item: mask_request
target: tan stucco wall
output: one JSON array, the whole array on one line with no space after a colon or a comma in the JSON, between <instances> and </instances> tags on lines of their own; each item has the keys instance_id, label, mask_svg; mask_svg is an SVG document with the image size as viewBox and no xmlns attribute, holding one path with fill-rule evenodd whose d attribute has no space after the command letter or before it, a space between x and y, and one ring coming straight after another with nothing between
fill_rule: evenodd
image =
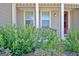
<instances>
[{"instance_id":1,"label":"tan stucco wall","mask_svg":"<svg viewBox=\"0 0 79 59\"><path fill-rule=\"evenodd\" d=\"M60 31L59 24L59 18L60 20L59 15L59 9L55 10L52 9L54 8L40 8L40 12L44 10L48 10L51 11L51 27L57 31L57 33L61 33L58 31ZM17 8L17 25L20 26L24 24L24 10L27 10L25 11L29 10L33 10L35 14L35 8ZM54 13L56 13L56 16L54 16Z\"/></svg>"},{"instance_id":2,"label":"tan stucco wall","mask_svg":"<svg viewBox=\"0 0 79 59\"><path fill-rule=\"evenodd\" d=\"M60 22L61 18L60 20L60 8L40 8L40 11L39 12L46 10L50 11L51 13L51 25L52 29L55 29L60 36L61 31L60 33L60 26L61 28ZM79 28L79 9L72 9L68 8L70 9L66 8L65 7L65 11L69 11L70 15L70 28L77 29L75 28ZM24 10L27 10L25 11L29 10L33 10L35 14L35 8L17 8L17 25L20 26L24 24ZM56 16L53 14L56 13Z\"/></svg>"},{"instance_id":3,"label":"tan stucco wall","mask_svg":"<svg viewBox=\"0 0 79 59\"><path fill-rule=\"evenodd\" d=\"M71 23L70 24L72 25L70 25L72 29L79 29L79 9L72 9L71 12L71 17L70 21Z\"/></svg>"},{"instance_id":4,"label":"tan stucco wall","mask_svg":"<svg viewBox=\"0 0 79 59\"><path fill-rule=\"evenodd\" d=\"M30 7L26 8L16 8L16 12L17 20L17 26L21 26L24 25L24 11L26 11L33 10L35 15L35 11L34 8L28 8Z\"/></svg>"},{"instance_id":5,"label":"tan stucco wall","mask_svg":"<svg viewBox=\"0 0 79 59\"><path fill-rule=\"evenodd\" d=\"M6 3L0 3L0 25L9 24L11 24L11 22L12 16L11 18L12 14L12 4Z\"/></svg>"},{"instance_id":6,"label":"tan stucco wall","mask_svg":"<svg viewBox=\"0 0 79 59\"><path fill-rule=\"evenodd\" d=\"M17 19L16 23L17 21L17 26L20 26L24 24L24 20L23 22L24 18L23 19L24 15L22 10L18 10L16 11L17 15L16 13Z\"/></svg>"},{"instance_id":7,"label":"tan stucco wall","mask_svg":"<svg viewBox=\"0 0 79 59\"><path fill-rule=\"evenodd\" d=\"M0 3L0 25L11 24L12 22L12 4L8 3ZM57 8L53 7L55 8L51 7L53 8L47 8L44 7L40 8L40 11L45 10L50 10L51 12L51 25L52 29L55 29L59 35L60 33L60 26L61 28L60 22L61 18L60 20L60 8L55 7ZM65 8L65 10L69 10L70 12L70 28L77 29L79 29L79 8L75 8L71 9ZM25 11L29 10L33 10L35 15L35 8L30 7L26 8L25 6L25 8L21 7L17 7L16 10L16 21L18 26L22 26L24 23L24 10L27 10ZM56 16L54 16L54 13L56 13Z\"/></svg>"},{"instance_id":8,"label":"tan stucco wall","mask_svg":"<svg viewBox=\"0 0 79 59\"><path fill-rule=\"evenodd\" d=\"M52 12L51 16L52 16L51 20L51 24L52 28L56 30L59 35L60 33L60 15L59 10L52 10ZM56 13L56 16L53 14Z\"/></svg>"}]
</instances>

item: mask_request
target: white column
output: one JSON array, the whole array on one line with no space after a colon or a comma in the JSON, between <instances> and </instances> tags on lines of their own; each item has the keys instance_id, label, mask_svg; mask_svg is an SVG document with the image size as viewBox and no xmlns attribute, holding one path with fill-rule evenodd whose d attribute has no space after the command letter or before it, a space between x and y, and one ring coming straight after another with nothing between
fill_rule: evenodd
<instances>
[{"instance_id":1,"label":"white column","mask_svg":"<svg viewBox=\"0 0 79 59\"><path fill-rule=\"evenodd\" d=\"M16 25L16 4L14 3L12 3L12 25Z\"/></svg>"},{"instance_id":2,"label":"white column","mask_svg":"<svg viewBox=\"0 0 79 59\"><path fill-rule=\"evenodd\" d=\"M60 26L61 28L61 39L64 39L64 5L65 4L61 3L61 14L60 12L61 16L60 14L61 19L61 23L60 21L61 24Z\"/></svg>"},{"instance_id":3,"label":"white column","mask_svg":"<svg viewBox=\"0 0 79 59\"><path fill-rule=\"evenodd\" d=\"M36 3L36 28L39 28L39 5L40 4Z\"/></svg>"}]
</instances>

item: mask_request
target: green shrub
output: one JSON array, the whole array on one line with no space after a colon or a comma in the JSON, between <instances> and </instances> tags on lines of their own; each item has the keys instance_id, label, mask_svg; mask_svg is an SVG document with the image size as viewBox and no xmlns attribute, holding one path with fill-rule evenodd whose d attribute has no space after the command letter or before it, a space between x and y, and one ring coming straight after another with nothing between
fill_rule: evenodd
<instances>
[{"instance_id":1,"label":"green shrub","mask_svg":"<svg viewBox=\"0 0 79 59\"><path fill-rule=\"evenodd\" d=\"M64 44L64 48L66 51L79 52L79 30L70 30L68 34L67 40L62 44Z\"/></svg>"},{"instance_id":2,"label":"green shrub","mask_svg":"<svg viewBox=\"0 0 79 59\"><path fill-rule=\"evenodd\" d=\"M7 26L2 26L0 29L1 33L0 31L0 46L4 47L5 48L9 48L11 51L13 55L22 55L23 53L27 53L31 51L35 48L35 44L36 42L34 38L35 38L36 30L33 26L29 25L24 26L20 27L18 27L10 25L5 25Z\"/></svg>"},{"instance_id":3,"label":"green shrub","mask_svg":"<svg viewBox=\"0 0 79 59\"><path fill-rule=\"evenodd\" d=\"M51 28L45 29L46 28L42 28L38 30L37 41L38 39L37 43L37 47L40 48L42 48L46 53L47 54L49 50L56 50L56 52L58 48L57 47L58 44L60 43L57 35L57 32L52 30Z\"/></svg>"},{"instance_id":4,"label":"green shrub","mask_svg":"<svg viewBox=\"0 0 79 59\"><path fill-rule=\"evenodd\" d=\"M58 40L58 38L57 33L50 28L46 29L45 28L37 29L34 27L30 25L26 25L24 26L18 27L11 25L8 25L0 27L0 47L9 48L11 51L12 55L22 55L26 53L28 53L32 51L34 51L35 48L41 48L46 51L48 51L50 49L56 50L57 52L58 48L57 47L60 42L60 40Z\"/></svg>"},{"instance_id":5,"label":"green shrub","mask_svg":"<svg viewBox=\"0 0 79 59\"><path fill-rule=\"evenodd\" d=\"M13 54L17 55L21 55L25 53L27 53L33 51L34 47L35 49L36 42L34 38L35 38L36 30L34 27L27 25L29 26L25 26L18 28L18 32L17 30L18 36L16 42L15 44L14 42L13 49Z\"/></svg>"},{"instance_id":6,"label":"green shrub","mask_svg":"<svg viewBox=\"0 0 79 59\"><path fill-rule=\"evenodd\" d=\"M12 49L12 45L14 41L15 43L16 39L16 30L15 26L6 25L8 26L3 26L1 32L2 35L5 43L4 46L6 48Z\"/></svg>"},{"instance_id":7,"label":"green shrub","mask_svg":"<svg viewBox=\"0 0 79 59\"><path fill-rule=\"evenodd\" d=\"M2 34L0 32L0 47L4 47L5 42L4 41Z\"/></svg>"}]
</instances>

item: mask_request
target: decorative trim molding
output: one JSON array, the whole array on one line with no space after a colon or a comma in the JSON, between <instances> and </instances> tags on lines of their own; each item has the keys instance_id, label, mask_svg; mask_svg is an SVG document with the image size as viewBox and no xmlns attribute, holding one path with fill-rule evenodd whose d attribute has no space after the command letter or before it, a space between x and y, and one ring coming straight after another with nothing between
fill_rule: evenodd
<instances>
[{"instance_id":1,"label":"decorative trim molding","mask_svg":"<svg viewBox=\"0 0 79 59\"><path fill-rule=\"evenodd\" d=\"M39 7L61 7L61 4L59 3L41 3L40 2ZM33 3L18 3L17 2L16 7L35 7L35 4ZM79 8L79 4L64 4L64 7L71 8ZM37 4L37 3L36 2L36 4Z\"/></svg>"}]
</instances>

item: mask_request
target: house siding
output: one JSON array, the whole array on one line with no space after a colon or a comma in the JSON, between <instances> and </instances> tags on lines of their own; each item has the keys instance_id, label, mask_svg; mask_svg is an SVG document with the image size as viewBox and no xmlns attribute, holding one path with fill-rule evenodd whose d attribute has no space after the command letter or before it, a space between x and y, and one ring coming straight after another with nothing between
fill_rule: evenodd
<instances>
[{"instance_id":1,"label":"house siding","mask_svg":"<svg viewBox=\"0 0 79 59\"><path fill-rule=\"evenodd\" d=\"M17 18L16 23L17 21L17 26L22 26L24 23L24 16L23 11L18 10L16 11L17 15Z\"/></svg>"},{"instance_id":2,"label":"house siding","mask_svg":"<svg viewBox=\"0 0 79 59\"><path fill-rule=\"evenodd\" d=\"M0 25L11 24L12 16L12 4L8 3L0 3Z\"/></svg>"},{"instance_id":3,"label":"house siding","mask_svg":"<svg viewBox=\"0 0 79 59\"><path fill-rule=\"evenodd\" d=\"M51 12L51 28L57 31L57 32L60 37L60 34L61 32L60 33L61 27L62 24L60 23L61 21L61 17L60 19L61 15L60 12L61 14L61 9L60 11L61 8L57 6L53 7L55 6L52 7L46 6L41 5L40 7L39 5L39 19L40 21L40 17L41 13L40 15L41 11L46 11L46 10L50 12ZM12 24L12 4L8 3L0 3L0 25L11 24ZM23 5L18 7L16 5L16 24L17 26L21 26L24 25L24 11L33 11L35 16L35 19L36 21L36 15L35 15L36 13L36 8L34 4L34 6L30 5L27 6ZM69 7L64 6L64 11L69 11L70 15L70 20L68 19L70 22L68 26L70 27L70 29L79 29L79 8L74 8L76 7L72 8L68 6ZM53 14L56 13L56 16ZM39 20L39 24L40 26L40 22ZM64 22L63 21L63 23L64 23ZM35 22L35 24L36 24L36 23ZM71 26L69 26L69 25L70 25Z\"/></svg>"},{"instance_id":4,"label":"house siding","mask_svg":"<svg viewBox=\"0 0 79 59\"><path fill-rule=\"evenodd\" d=\"M60 15L59 10L55 10L53 11L52 12L51 18L52 16L51 23L51 27L56 30L59 35L60 33L60 29L59 26L60 28L60 24L59 21L60 23L60 18L58 17L60 17L59 13ZM56 13L56 16L53 14Z\"/></svg>"},{"instance_id":5,"label":"house siding","mask_svg":"<svg viewBox=\"0 0 79 59\"><path fill-rule=\"evenodd\" d=\"M71 9L70 14L70 28L73 28L74 24L73 26L73 11Z\"/></svg>"},{"instance_id":6,"label":"house siding","mask_svg":"<svg viewBox=\"0 0 79 59\"><path fill-rule=\"evenodd\" d=\"M75 29L79 29L79 9L77 8L78 9L73 9L70 14L71 15L70 24L71 27L69 28Z\"/></svg>"},{"instance_id":7,"label":"house siding","mask_svg":"<svg viewBox=\"0 0 79 59\"><path fill-rule=\"evenodd\" d=\"M35 11L34 8L16 8L17 12L16 10L17 22L17 26L21 26L24 25L24 9L26 11L33 10L35 15Z\"/></svg>"},{"instance_id":8,"label":"house siding","mask_svg":"<svg viewBox=\"0 0 79 59\"><path fill-rule=\"evenodd\" d=\"M42 10L47 10L51 11L51 28L56 30L59 35L60 32L59 23L60 19L59 21L60 14L59 13L59 9L55 10L52 9L54 8L39 8L40 11L38 12L44 11ZM33 10L35 15L35 8L23 8L19 7L21 8L17 8L17 26L21 26L24 25L24 10L27 10L25 11L29 10ZM54 16L54 13L56 13L56 16ZM39 14L40 14L40 13L39 12ZM40 17L40 16L39 15L39 17Z\"/></svg>"}]
</instances>

